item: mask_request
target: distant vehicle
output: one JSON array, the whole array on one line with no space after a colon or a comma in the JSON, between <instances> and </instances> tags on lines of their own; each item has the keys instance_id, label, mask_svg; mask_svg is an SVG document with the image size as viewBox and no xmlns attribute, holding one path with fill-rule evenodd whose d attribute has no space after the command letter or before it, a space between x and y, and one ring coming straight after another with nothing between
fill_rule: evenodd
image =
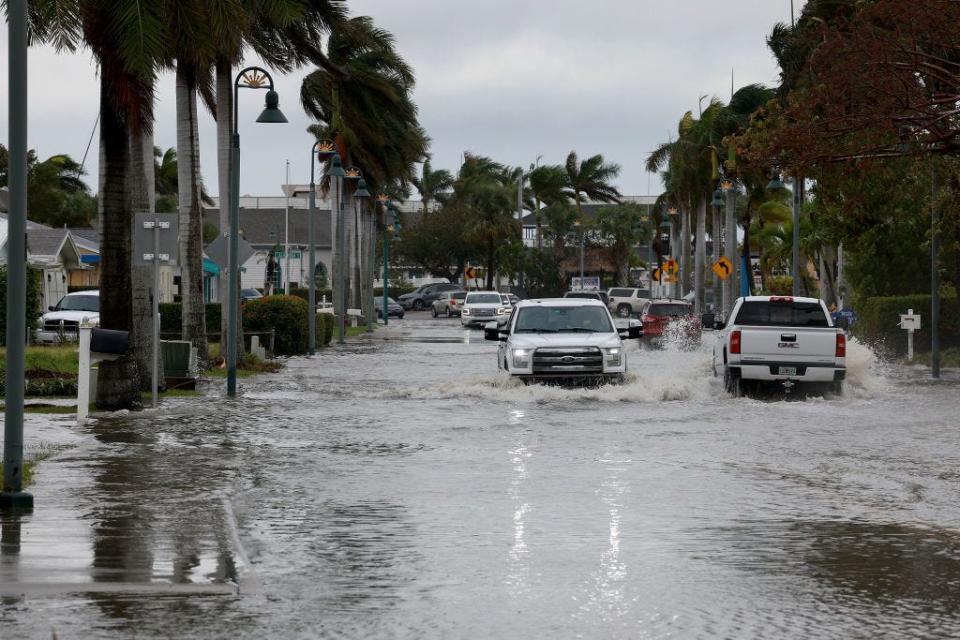
<instances>
[{"instance_id":1,"label":"distant vehicle","mask_svg":"<svg viewBox=\"0 0 960 640\"><path fill-rule=\"evenodd\" d=\"M564 294L564 298L587 299L600 300L605 305L609 307L609 299L606 292L602 291L569 291Z\"/></svg>"},{"instance_id":2,"label":"distant vehicle","mask_svg":"<svg viewBox=\"0 0 960 640\"><path fill-rule=\"evenodd\" d=\"M699 341L702 329L700 319L695 313L692 305L682 300L662 299L654 299L646 302L641 309L641 320L644 330L644 343L650 345L657 345L662 344L671 325L679 330L683 337L693 340Z\"/></svg>"},{"instance_id":3,"label":"distant vehicle","mask_svg":"<svg viewBox=\"0 0 960 640\"><path fill-rule=\"evenodd\" d=\"M506 297L508 303L514 306L520 302L521 298L514 293L508 292L506 293L501 293L501 295Z\"/></svg>"},{"instance_id":4,"label":"distant vehicle","mask_svg":"<svg viewBox=\"0 0 960 640\"><path fill-rule=\"evenodd\" d=\"M644 305L650 298L650 291L647 289L635 288L612 288L607 291L610 311L621 318L626 318L641 312Z\"/></svg>"},{"instance_id":5,"label":"distant vehicle","mask_svg":"<svg viewBox=\"0 0 960 640\"><path fill-rule=\"evenodd\" d=\"M445 315L448 317L460 316L462 305L467 295L467 291L452 291L441 293L439 297L432 303L432 316L436 318L441 315Z\"/></svg>"},{"instance_id":6,"label":"distant vehicle","mask_svg":"<svg viewBox=\"0 0 960 640\"><path fill-rule=\"evenodd\" d=\"M745 394L747 385L776 385L788 391L801 386L842 394L845 377L846 337L844 329L835 327L824 301L814 298L771 296L751 296L737 300L731 315L731 321L719 331L713 351L713 371L715 376L723 375L725 389L736 398Z\"/></svg>"},{"instance_id":7,"label":"distant vehicle","mask_svg":"<svg viewBox=\"0 0 960 640\"><path fill-rule=\"evenodd\" d=\"M575 298L522 300L516 307L505 328L493 322L485 325L485 339L499 341L498 368L526 382L556 382L588 385L622 380L626 371L627 359L622 338L638 338L643 334L639 321L630 320L627 328L617 328L607 306L598 300Z\"/></svg>"},{"instance_id":8,"label":"distant vehicle","mask_svg":"<svg viewBox=\"0 0 960 640\"><path fill-rule=\"evenodd\" d=\"M388 298L388 317L396 317L402 319L405 314L404 310L400 304L392 298ZM374 306L376 314L379 319L383 319L383 300L382 296L374 297Z\"/></svg>"},{"instance_id":9,"label":"distant vehicle","mask_svg":"<svg viewBox=\"0 0 960 640\"><path fill-rule=\"evenodd\" d=\"M242 288L241 291L241 300L244 301L258 299L263 297L262 293L256 289L252 288Z\"/></svg>"},{"instance_id":10,"label":"distant vehicle","mask_svg":"<svg viewBox=\"0 0 960 640\"><path fill-rule=\"evenodd\" d=\"M469 292L464 301L461 312L461 323L464 327L484 324L491 321L495 321L504 324L512 307L504 304L500 294L496 292Z\"/></svg>"},{"instance_id":11,"label":"distant vehicle","mask_svg":"<svg viewBox=\"0 0 960 640\"><path fill-rule=\"evenodd\" d=\"M427 308L438 298L441 293L452 291L462 291L463 289L459 284L445 283L432 283L418 287L415 291L401 295L398 299L399 304L406 310L412 309L417 310L422 310Z\"/></svg>"},{"instance_id":12,"label":"distant vehicle","mask_svg":"<svg viewBox=\"0 0 960 640\"><path fill-rule=\"evenodd\" d=\"M99 291L84 291L66 294L56 305L49 307L48 312L41 315L34 337L36 343L51 344L67 341L78 341L80 324L85 322L94 326L99 326L99 316L100 302Z\"/></svg>"}]
</instances>

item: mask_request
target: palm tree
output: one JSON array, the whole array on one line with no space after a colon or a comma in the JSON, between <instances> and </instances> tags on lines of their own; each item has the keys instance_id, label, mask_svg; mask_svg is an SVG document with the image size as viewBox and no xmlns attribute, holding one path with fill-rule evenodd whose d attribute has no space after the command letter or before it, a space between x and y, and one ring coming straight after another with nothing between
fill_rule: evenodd
<instances>
[{"instance_id":1,"label":"palm tree","mask_svg":"<svg viewBox=\"0 0 960 640\"><path fill-rule=\"evenodd\" d=\"M397 52L393 35L377 27L369 17L361 16L337 23L328 39L326 55L329 65L320 67L305 78L301 90L301 100L305 109L321 123L310 130L318 137L334 140L344 164L357 166L366 178L368 186L378 190L396 180L404 188L415 179L414 164L423 160L427 155L428 138L418 122L417 108L412 99L414 81L413 70ZM364 285L370 278L358 276L358 252L349 246L339 247L334 242L334 263L341 250L349 257L354 305L362 303ZM354 239L354 246L367 243L353 228L353 220L347 220L347 237ZM366 213L362 227L372 230L371 213ZM333 238L337 238L336 216L332 216ZM334 291L335 303L345 297L338 291ZM352 198L347 198L346 211L352 210ZM335 308L338 314L345 310ZM371 265L363 267L366 272Z\"/></svg>"},{"instance_id":2,"label":"palm tree","mask_svg":"<svg viewBox=\"0 0 960 640\"><path fill-rule=\"evenodd\" d=\"M622 196L616 188L609 183L620 174L620 166L614 163L610 164L606 163L602 155L598 154L579 162L576 151L571 151L566 159L565 168L568 180L568 184L564 190L568 197L573 200L582 217L582 206L584 198L597 202L612 203L619 203Z\"/></svg>"},{"instance_id":3,"label":"palm tree","mask_svg":"<svg viewBox=\"0 0 960 640\"><path fill-rule=\"evenodd\" d=\"M421 177L412 177L411 182L420 194L422 203L422 212L427 213L430 209L430 202L442 202L448 194L454 183L454 176L446 169L433 170L428 156L423 163Z\"/></svg>"},{"instance_id":4,"label":"palm tree","mask_svg":"<svg viewBox=\"0 0 960 640\"><path fill-rule=\"evenodd\" d=\"M543 233L542 228L542 205L550 206L556 203L568 200L565 191L570 185L569 176L564 166L558 165L545 165L532 168L529 174L529 184L534 198L534 210L536 217L536 241L538 250L542 248Z\"/></svg>"}]
</instances>

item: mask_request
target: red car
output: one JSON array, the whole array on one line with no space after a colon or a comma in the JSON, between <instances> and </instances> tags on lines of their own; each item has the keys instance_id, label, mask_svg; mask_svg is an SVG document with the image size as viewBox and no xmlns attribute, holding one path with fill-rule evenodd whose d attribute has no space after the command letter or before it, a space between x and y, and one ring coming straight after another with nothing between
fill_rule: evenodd
<instances>
[{"instance_id":1,"label":"red car","mask_svg":"<svg viewBox=\"0 0 960 640\"><path fill-rule=\"evenodd\" d=\"M700 319L695 313L692 305L682 300L658 299L647 302L641 313L641 318L643 325L643 342L652 345L657 345L669 340L677 340L690 343L699 342L702 328Z\"/></svg>"}]
</instances>

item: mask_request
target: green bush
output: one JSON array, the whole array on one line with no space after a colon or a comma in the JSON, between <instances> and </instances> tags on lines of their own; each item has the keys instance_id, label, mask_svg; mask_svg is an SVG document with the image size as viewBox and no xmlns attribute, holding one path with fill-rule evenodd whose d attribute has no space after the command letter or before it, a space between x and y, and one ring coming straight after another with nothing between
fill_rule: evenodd
<instances>
[{"instance_id":1,"label":"green bush","mask_svg":"<svg viewBox=\"0 0 960 640\"><path fill-rule=\"evenodd\" d=\"M318 289L315 292L316 300L318 304L323 300L325 295L327 302L332 301L332 289ZM304 300L308 300L308 288L304 287L291 287L291 295L301 298Z\"/></svg>"},{"instance_id":2,"label":"green bush","mask_svg":"<svg viewBox=\"0 0 960 640\"><path fill-rule=\"evenodd\" d=\"M323 347L327 346L331 343L335 328L335 320L333 314L323 313L318 313L316 323L316 341L318 346Z\"/></svg>"},{"instance_id":3,"label":"green bush","mask_svg":"<svg viewBox=\"0 0 960 640\"><path fill-rule=\"evenodd\" d=\"M307 316L308 306L306 302L297 296L287 296L277 295L247 301L242 308L244 327L245 332L275 332L274 352L279 355L296 355L306 353L308 346L308 321Z\"/></svg>"},{"instance_id":4,"label":"green bush","mask_svg":"<svg viewBox=\"0 0 960 640\"><path fill-rule=\"evenodd\" d=\"M161 334L164 339L172 339L182 335L182 303L175 302L173 303L161 303L159 307L161 319ZM221 303L207 303L205 307L206 329L208 336L219 338L221 323Z\"/></svg>"},{"instance_id":5,"label":"green bush","mask_svg":"<svg viewBox=\"0 0 960 640\"><path fill-rule=\"evenodd\" d=\"M900 296L864 298L855 308L858 315L858 320L852 329L855 335L872 346L881 346L892 355L904 355L907 349L907 332L899 328L899 315L911 308L922 316L922 329L914 334L915 350L927 352L930 348L931 331L931 296L926 293ZM941 297L941 319L940 340L942 348L960 347L960 305L955 294Z\"/></svg>"},{"instance_id":6,"label":"green bush","mask_svg":"<svg viewBox=\"0 0 960 640\"><path fill-rule=\"evenodd\" d=\"M27 268L26 309L25 316L27 337L31 336L35 328L36 322L41 314L41 274L38 270ZM0 266L0 346L5 346L6 334L6 304L7 282L7 266Z\"/></svg>"}]
</instances>

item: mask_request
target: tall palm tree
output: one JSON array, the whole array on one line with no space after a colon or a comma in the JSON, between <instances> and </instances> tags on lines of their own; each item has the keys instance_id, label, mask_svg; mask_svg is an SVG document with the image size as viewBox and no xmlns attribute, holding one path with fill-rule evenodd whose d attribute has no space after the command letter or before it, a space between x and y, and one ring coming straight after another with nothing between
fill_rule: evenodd
<instances>
[{"instance_id":1,"label":"tall palm tree","mask_svg":"<svg viewBox=\"0 0 960 640\"><path fill-rule=\"evenodd\" d=\"M575 204L581 216L583 212L582 205L585 198L596 202L613 203L619 203L622 196L618 189L612 185L611 181L619 175L621 167L614 163L606 163L602 155L598 154L579 162L576 151L571 151L566 159L565 168L569 182L564 191Z\"/></svg>"},{"instance_id":2,"label":"tall palm tree","mask_svg":"<svg viewBox=\"0 0 960 640\"><path fill-rule=\"evenodd\" d=\"M493 290L497 266L497 248L502 241L518 234L518 225L513 216L516 186L511 186L511 171L487 157L467 154L459 172L454 188L453 200L466 211L469 217L467 235L482 248L486 272L486 288Z\"/></svg>"},{"instance_id":3,"label":"tall palm tree","mask_svg":"<svg viewBox=\"0 0 960 640\"><path fill-rule=\"evenodd\" d=\"M423 213L427 213L430 209L430 203L442 201L448 194L454 183L454 176L446 169L433 170L429 156L424 160L420 176L411 178L411 182L421 196L422 208Z\"/></svg>"},{"instance_id":4,"label":"tall palm tree","mask_svg":"<svg viewBox=\"0 0 960 640\"><path fill-rule=\"evenodd\" d=\"M536 218L536 242L538 250L542 248L543 241L542 220L542 214L541 209L543 205L550 206L556 203L568 200L565 191L570 187L569 176L564 166L558 165L543 165L532 168L529 174L529 184L534 198L534 211Z\"/></svg>"},{"instance_id":5,"label":"tall palm tree","mask_svg":"<svg viewBox=\"0 0 960 640\"><path fill-rule=\"evenodd\" d=\"M379 190L393 181L399 181L404 188L415 178L414 164L426 158L428 138L418 121L417 108L412 99L414 80L413 70L397 51L393 35L376 26L370 17L360 16L334 24L327 46L326 56L330 65L318 68L304 79L301 90L301 100L305 109L321 123L312 129L316 136L333 139L345 164L359 167L370 186ZM367 277L357 277L358 252L349 246L340 247L334 242L334 263L342 250L350 259L348 273L352 275L351 300L360 305ZM347 219L347 237L356 239L353 246L367 242L352 229L352 220ZM332 216L333 238L337 238L336 216ZM344 299L342 293L334 291L335 303ZM353 210L349 196L345 210ZM373 229L368 219L362 226ZM343 313L344 309L336 308L336 313Z\"/></svg>"}]
</instances>

